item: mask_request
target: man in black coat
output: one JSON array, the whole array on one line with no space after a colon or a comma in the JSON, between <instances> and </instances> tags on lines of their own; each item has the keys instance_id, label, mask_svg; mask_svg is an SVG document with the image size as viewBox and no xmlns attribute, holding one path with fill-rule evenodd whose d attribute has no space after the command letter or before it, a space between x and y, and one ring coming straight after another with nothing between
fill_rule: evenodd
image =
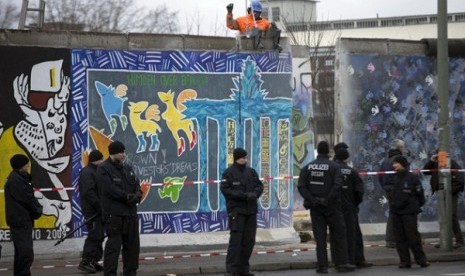
<instances>
[{"instance_id":1,"label":"man in black coat","mask_svg":"<svg viewBox=\"0 0 465 276\"><path fill-rule=\"evenodd\" d=\"M9 175L6 181L4 194L5 198L6 225L10 226L11 236L14 246L14 275L19 275L26 276L31 275L30 268L34 259L32 232L35 219L38 219L42 214L42 207L34 195L33 187L31 183L31 175L28 173L29 169L29 160L26 155L16 154L10 159L10 163L13 170Z\"/></svg>"},{"instance_id":2,"label":"man in black coat","mask_svg":"<svg viewBox=\"0 0 465 276\"><path fill-rule=\"evenodd\" d=\"M90 152L88 159L88 165L81 170L79 177L79 187L82 212L87 223L88 235L85 241L82 256L82 260L79 265L78 269L88 273L94 273L98 271L103 271L103 267L97 263L102 258L103 252L102 245L104 238L100 199L96 178L97 167L103 160L103 156L101 152L97 150L94 150Z\"/></svg>"},{"instance_id":3,"label":"man in black coat","mask_svg":"<svg viewBox=\"0 0 465 276\"><path fill-rule=\"evenodd\" d=\"M388 155L382 162L380 167L380 171L393 171L392 160L397 156L402 156L405 149L405 144L403 140L398 139L394 139L391 143L390 148L388 151ZM396 246L394 239L392 218L388 217L386 224L386 233L385 237L386 243L386 247L391 248L395 248ZM393 174L379 174L378 177L379 182L383 190L386 192L392 188L389 186L393 177Z\"/></svg>"},{"instance_id":4,"label":"man in black coat","mask_svg":"<svg viewBox=\"0 0 465 276\"><path fill-rule=\"evenodd\" d=\"M97 167L97 181L101 188L101 197L102 213L104 218L106 233L108 238L104 250L104 275L113 276L117 275L118 259L122 246L123 264L123 276L130 276L136 275L139 264L140 241L139 232L139 224L137 212L137 205L141 200L142 194L139 181L131 166L123 163L125 156L125 147L123 143L119 141L114 141L108 147L110 156Z\"/></svg>"},{"instance_id":5,"label":"man in black coat","mask_svg":"<svg viewBox=\"0 0 465 276\"><path fill-rule=\"evenodd\" d=\"M425 202L424 190L418 176L409 171L409 163L404 156L396 156L393 160L393 167L396 172L390 180L388 193L390 216L392 220L394 232L394 237L396 241L396 248L400 259L399 268L411 268L411 262L410 251L412 251L416 263L423 268L430 266L423 249L421 238L418 228L418 215L421 211L421 208Z\"/></svg>"},{"instance_id":6,"label":"man in black coat","mask_svg":"<svg viewBox=\"0 0 465 276\"><path fill-rule=\"evenodd\" d=\"M313 231L316 241L317 259L318 265L316 273L328 273L328 261L326 239L327 241L327 230L329 226L334 248L333 261L338 272L348 272L353 271L355 267L349 264L346 236L345 224L341 208L341 190L343 183L343 179L339 165L329 159L329 144L325 141L320 141L317 147L318 155L316 159L302 168L300 173L298 187L299 192L304 199L304 208L310 209Z\"/></svg>"},{"instance_id":7,"label":"man in black coat","mask_svg":"<svg viewBox=\"0 0 465 276\"><path fill-rule=\"evenodd\" d=\"M452 172L451 175L452 201L452 229L455 237L455 241L454 248L465 246L464 240L458 219L457 214L458 201L459 193L464 191L464 177L463 173L459 172ZM426 175L431 175L430 183L431 189L433 194L440 189L444 189L439 184L438 161L438 155L435 153L425 165L423 169L426 170L430 170L429 172L425 172ZM451 159L450 162L451 169L462 169L456 161Z\"/></svg>"},{"instance_id":8,"label":"man in black coat","mask_svg":"<svg viewBox=\"0 0 465 276\"><path fill-rule=\"evenodd\" d=\"M348 150L344 147L340 147L336 150L334 159L337 164L340 165L342 175L344 180L342 188L342 210L346 226L347 239L349 262L359 268L364 268L371 267L373 264L366 262L364 254L363 236L362 235L358 219L359 205L363 200L364 188L364 184L357 171L349 166L347 163L350 156Z\"/></svg>"},{"instance_id":9,"label":"man in black coat","mask_svg":"<svg viewBox=\"0 0 465 276\"><path fill-rule=\"evenodd\" d=\"M258 212L257 200L261 195L263 191L263 184L260 180L257 173L254 169L247 166L247 152L241 148L236 148L233 153L234 163L224 171L220 188L226 200L228 216L229 220L230 236L226 259L226 265L227 275L236 276L236 275L253 276L254 274L250 272L249 260L252 253L255 242L257 223L257 210Z\"/></svg>"}]
</instances>

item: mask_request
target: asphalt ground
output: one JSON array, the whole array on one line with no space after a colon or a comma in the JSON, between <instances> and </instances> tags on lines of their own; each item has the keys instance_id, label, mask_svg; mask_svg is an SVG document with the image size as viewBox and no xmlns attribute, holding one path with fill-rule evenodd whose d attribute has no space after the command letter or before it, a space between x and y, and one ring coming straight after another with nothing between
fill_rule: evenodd
<instances>
[{"instance_id":1,"label":"asphalt ground","mask_svg":"<svg viewBox=\"0 0 465 276\"><path fill-rule=\"evenodd\" d=\"M140 254L140 266L137 275L180 275L221 274L225 272L225 263L226 247L224 250L180 251L168 251L158 252L154 250L146 252ZM312 269L312 274L316 266L316 258L315 245L312 241L307 243L290 244L275 246L256 245L250 261L252 271L276 271L306 269ZM85 275L77 269L80 258L49 258L42 256L36 256L32 270L32 275L42 276L59 275ZM396 250L384 247L384 241L370 241L365 243L365 254L367 261L377 266L397 265L399 261ZM460 248L447 252L433 246L438 243L438 239L425 239L424 244L424 249L428 259L433 264L439 262L463 262L465 268L465 247ZM5 257L0 262L0 275L12 275L13 257ZM122 263L118 271L122 271Z\"/></svg>"}]
</instances>

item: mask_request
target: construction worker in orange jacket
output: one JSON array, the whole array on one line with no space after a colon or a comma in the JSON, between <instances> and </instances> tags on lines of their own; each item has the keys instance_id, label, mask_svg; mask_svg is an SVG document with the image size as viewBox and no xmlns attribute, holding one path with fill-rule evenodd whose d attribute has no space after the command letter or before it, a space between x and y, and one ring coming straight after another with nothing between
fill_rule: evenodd
<instances>
[{"instance_id":1,"label":"construction worker in orange jacket","mask_svg":"<svg viewBox=\"0 0 465 276\"><path fill-rule=\"evenodd\" d=\"M261 38L264 33L268 31L268 36L273 38L273 48L281 51L282 49L279 44L281 30L278 29L275 24L271 22L265 18L260 17L262 10L262 6L260 2L256 1L252 1L250 5L247 10L248 15L234 19L232 11L233 9L233 3L228 4L226 8L228 12L226 18L226 24L229 29L235 30L239 30L240 33L255 38L254 47L256 49L262 49L264 48L261 42Z\"/></svg>"}]
</instances>

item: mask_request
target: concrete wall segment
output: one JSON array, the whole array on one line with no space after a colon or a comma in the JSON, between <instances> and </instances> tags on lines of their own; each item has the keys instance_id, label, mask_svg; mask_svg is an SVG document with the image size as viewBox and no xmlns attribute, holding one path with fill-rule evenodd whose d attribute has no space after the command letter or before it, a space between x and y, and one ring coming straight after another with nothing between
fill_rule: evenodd
<instances>
[{"instance_id":1,"label":"concrete wall segment","mask_svg":"<svg viewBox=\"0 0 465 276\"><path fill-rule=\"evenodd\" d=\"M69 31L46 31L26 30L0 29L0 45L9 46L30 46L41 47L64 48L81 48L104 49L133 50L171 50L175 49L182 50L209 50L232 51L242 50L253 52L253 40L249 38L240 38L240 45L237 45L236 38L207 36L192 36L169 34L120 33L103 33L91 32ZM285 51L290 51L289 40L283 36L281 43ZM264 43L265 49L272 49L272 41L269 39L264 39Z\"/></svg>"}]
</instances>

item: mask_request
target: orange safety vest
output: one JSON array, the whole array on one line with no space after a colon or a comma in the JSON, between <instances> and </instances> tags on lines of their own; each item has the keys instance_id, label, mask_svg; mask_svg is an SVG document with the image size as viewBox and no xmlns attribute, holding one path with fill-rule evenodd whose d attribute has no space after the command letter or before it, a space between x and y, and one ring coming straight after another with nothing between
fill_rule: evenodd
<instances>
[{"instance_id":1,"label":"orange safety vest","mask_svg":"<svg viewBox=\"0 0 465 276\"><path fill-rule=\"evenodd\" d=\"M257 20L255 20L255 25L254 22L253 15L249 14L249 15L237 18L236 20L232 19L232 14L227 14L227 18L226 19L227 23L227 27L234 30L239 30L240 33L243 34L247 33L249 31L256 25L257 28L263 31L267 31L270 28L271 24L267 19L263 18L261 18Z\"/></svg>"}]
</instances>

